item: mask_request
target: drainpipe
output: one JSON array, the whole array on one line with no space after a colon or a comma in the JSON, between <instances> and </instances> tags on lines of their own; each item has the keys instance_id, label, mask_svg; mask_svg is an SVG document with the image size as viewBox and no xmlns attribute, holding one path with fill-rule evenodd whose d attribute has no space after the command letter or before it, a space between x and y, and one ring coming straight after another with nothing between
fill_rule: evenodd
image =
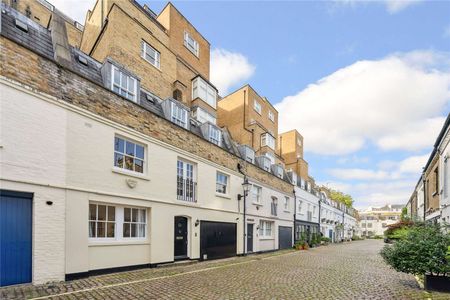
<instances>
[{"instance_id":1,"label":"drainpipe","mask_svg":"<svg viewBox=\"0 0 450 300\"><path fill-rule=\"evenodd\" d=\"M319 228L319 233L321 233L321 200L319 197L319 203L318 201L319 205L319 218L318 223L319 225L318 230Z\"/></svg>"},{"instance_id":2,"label":"drainpipe","mask_svg":"<svg viewBox=\"0 0 450 300\"><path fill-rule=\"evenodd\" d=\"M242 255L245 256L246 254L246 212L246 192L244 189L243 194L243 251ZM242 168L240 164L238 164L238 170L243 176L244 174L244 183L248 180L246 175L242 170Z\"/></svg>"},{"instance_id":3,"label":"drainpipe","mask_svg":"<svg viewBox=\"0 0 450 300\"><path fill-rule=\"evenodd\" d=\"M427 188L426 190L426 184L425 175L423 172L422 177L423 182L424 198L424 206L423 213L424 223L426 219L425 220L426 214L426 200L427 196L426 192Z\"/></svg>"},{"instance_id":4,"label":"drainpipe","mask_svg":"<svg viewBox=\"0 0 450 300\"><path fill-rule=\"evenodd\" d=\"M295 186L293 190L294 200L294 205L293 224L294 224L293 227L294 240L295 242L296 223L295 225L296 219L296 197Z\"/></svg>"},{"instance_id":5,"label":"drainpipe","mask_svg":"<svg viewBox=\"0 0 450 300\"><path fill-rule=\"evenodd\" d=\"M251 133L251 137L252 139L251 143L252 145L252 149L254 149L254 129L251 130L247 129L246 116L246 106L248 101L247 100L246 94L246 90L243 91L244 95L244 101L243 118L243 129Z\"/></svg>"}]
</instances>

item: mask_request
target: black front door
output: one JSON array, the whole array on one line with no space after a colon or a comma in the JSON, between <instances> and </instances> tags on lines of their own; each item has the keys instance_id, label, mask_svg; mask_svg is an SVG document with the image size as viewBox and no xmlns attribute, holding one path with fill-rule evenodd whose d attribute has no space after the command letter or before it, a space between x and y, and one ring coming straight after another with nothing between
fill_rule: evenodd
<instances>
[{"instance_id":1,"label":"black front door","mask_svg":"<svg viewBox=\"0 0 450 300\"><path fill-rule=\"evenodd\" d=\"M253 224L247 224L247 252L253 252Z\"/></svg>"},{"instance_id":2,"label":"black front door","mask_svg":"<svg viewBox=\"0 0 450 300\"><path fill-rule=\"evenodd\" d=\"M187 249L188 239L187 218L185 217L175 217L174 230L174 255L175 259L180 259L187 258Z\"/></svg>"}]
</instances>

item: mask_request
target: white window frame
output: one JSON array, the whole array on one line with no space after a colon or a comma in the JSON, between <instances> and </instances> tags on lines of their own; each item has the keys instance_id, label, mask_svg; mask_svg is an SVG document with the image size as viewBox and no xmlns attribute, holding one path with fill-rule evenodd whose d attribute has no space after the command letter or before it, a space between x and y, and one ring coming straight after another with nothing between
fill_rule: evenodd
<instances>
[{"instance_id":1,"label":"white window frame","mask_svg":"<svg viewBox=\"0 0 450 300\"><path fill-rule=\"evenodd\" d=\"M302 214L302 209L303 201L301 200L299 200L298 205L298 213L301 214Z\"/></svg>"},{"instance_id":2,"label":"white window frame","mask_svg":"<svg viewBox=\"0 0 450 300\"><path fill-rule=\"evenodd\" d=\"M260 220L259 229L259 238L262 239L272 239L273 237L273 232L274 222L270 221L262 220Z\"/></svg>"},{"instance_id":3,"label":"white window frame","mask_svg":"<svg viewBox=\"0 0 450 300\"><path fill-rule=\"evenodd\" d=\"M278 215L278 199L276 197L272 197L271 200L272 200L271 203L271 215L276 216Z\"/></svg>"},{"instance_id":4,"label":"white window frame","mask_svg":"<svg viewBox=\"0 0 450 300\"><path fill-rule=\"evenodd\" d=\"M197 165L190 161L185 160L181 158L178 158L177 163L177 183L180 176L183 181L183 185L181 188L181 195L178 194L180 187L177 185L177 197L181 197L183 198L178 200L187 199L191 199L185 201L189 201L196 202L197 200L196 192L197 172ZM189 180L193 182L192 187L184 183Z\"/></svg>"},{"instance_id":5,"label":"white window frame","mask_svg":"<svg viewBox=\"0 0 450 300\"><path fill-rule=\"evenodd\" d=\"M288 212L290 211L290 204L289 206L290 198L286 196L284 198L284 210Z\"/></svg>"},{"instance_id":6,"label":"white window frame","mask_svg":"<svg viewBox=\"0 0 450 300\"><path fill-rule=\"evenodd\" d=\"M180 106L173 102L171 102L171 121L181 127L186 128L187 128L188 124L188 111L184 108Z\"/></svg>"},{"instance_id":7,"label":"white window frame","mask_svg":"<svg viewBox=\"0 0 450 300\"><path fill-rule=\"evenodd\" d=\"M137 103L137 79L124 72L117 67L113 65L111 65L111 90L120 95L132 101ZM115 74L118 73L119 79L119 83L115 83ZM122 81L125 76L126 80L126 85L122 83ZM130 88L130 80L131 80L134 92Z\"/></svg>"},{"instance_id":8,"label":"white window frame","mask_svg":"<svg viewBox=\"0 0 450 300\"><path fill-rule=\"evenodd\" d=\"M186 31L184 31L184 46L192 53L196 56L199 57L199 45L197 41Z\"/></svg>"},{"instance_id":9,"label":"white window frame","mask_svg":"<svg viewBox=\"0 0 450 300\"><path fill-rule=\"evenodd\" d=\"M261 204L262 196L262 187L254 184L253 183L251 191L252 195L253 203L257 204Z\"/></svg>"},{"instance_id":10,"label":"white window frame","mask_svg":"<svg viewBox=\"0 0 450 300\"><path fill-rule=\"evenodd\" d=\"M119 135L114 135L113 160L114 158L113 165L114 168L124 172L129 172L135 174L146 174L146 153L147 151L145 145L142 144ZM133 170L126 168L126 157L133 159ZM116 149L116 139L123 141L123 152L120 151L120 149ZM135 161L142 161L142 172L136 171L135 168L136 166ZM127 153L127 144L133 144L134 146L133 155ZM122 156L123 158L122 166L116 165L116 156ZM138 150L137 146L142 147L143 149L143 158L137 156L137 150Z\"/></svg>"},{"instance_id":11,"label":"white window frame","mask_svg":"<svg viewBox=\"0 0 450 300\"><path fill-rule=\"evenodd\" d=\"M194 111L193 109L192 115L196 120L202 123L210 122L211 123L215 125L216 125L217 121L216 117L215 117L211 114L202 108L200 107L196 107Z\"/></svg>"},{"instance_id":12,"label":"white window frame","mask_svg":"<svg viewBox=\"0 0 450 300\"><path fill-rule=\"evenodd\" d=\"M158 69L160 69L160 52L143 40L141 42L141 57L152 65ZM151 59L147 59L149 55L154 61L153 63Z\"/></svg>"},{"instance_id":13,"label":"white window frame","mask_svg":"<svg viewBox=\"0 0 450 300\"><path fill-rule=\"evenodd\" d=\"M270 133L267 132L261 135L261 146L267 146L273 150L275 150L275 137L270 134Z\"/></svg>"},{"instance_id":14,"label":"white window frame","mask_svg":"<svg viewBox=\"0 0 450 300\"><path fill-rule=\"evenodd\" d=\"M270 121L275 122L275 120L274 113L270 110L269 109L268 116L269 120L272 120Z\"/></svg>"},{"instance_id":15,"label":"white window frame","mask_svg":"<svg viewBox=\"0 0 450 300\"><path fill-rule=\"evenodd\" d=\"M229 186L230 176L222 172L218 171L216 173L216 193L222 195L229 195ZM218 189L218 185L219 186L225 187L225 193ZM221 178L225 178L225 182L218 180L221 180Z\"/></svg>"},{"instance_id":16,"label":"white window frame","mask_svg":"<svg viewBox=\"0 0 450 300\"><path fill-rule=\"evenodd\" d=\"M253 107L256 112L260 115L262 114L262 107L260 103L259 103L257 99L254 99L254 105Z\"/></svg>"},{"instance_id":17,"label":"white window frame","mask_svg":"<svg viewBox=\"0 0 450 300\"><path fill-rule=\"evenodd\" d=\"M263 154L265 155L263 156L266 156L270 161L271 166L273 164L275 164L275 155L273 153L267 152Z\"/></svg>"},{"instance_id":18,"label":"white window frame","mask_svg":"<svg viewBox=\"0 0 450 300\"><path fill-rule=\"evenodd\" d=\"M116 226L117 218L117 208L113 205L97 203L89 203L88 216L88 236L90 240L99 240L103 241L108 240L115 240L117 236L117 224ZM105 220L99 220L98 218L99 206L105 206ZM98 235L98 223L104 223L105 225L104 231L105 235L100 237ZM108 223L114 224L114 236L108 238ZM114 208L114 220L109 220L108 211L112 208ZM95 220L91 218L91 205L95 206L96 214ZM91 223L95 223L94 235L91 235L90 229Z\"/></svg>"},{"instance_id":19,"label":"white window frame","mask_svg":"<svg viewBox=\"0 0 450 300\"><path fill-rule=\"evenodd\" d=\"M145 208L141 208L129 206L124 206L123 209L122 235L123 240L124 239L131 240L139 240L146 239L147 235L147 211ZM138 217L142 213L144 217L144 221L142 223L142 220L133 221L133 215L136 209L138 213ZM134 237L131 237L131 226L134 224L137 228L138 236ZM130 225L130 236L126 236L124 235L125 227L126 223ZM125 221L125 212L126 208L130 210L130 221ZM138 232L142 232L143 234L141 237ZM143 231L142 231L138 228L143 228Z\"/></svg>"},{"instance_id":20,"label":"white window frame","mask_svg":"<svg viewBox=\"0 0 450 300\"><path fill-rule=\"evenodd\" d=\"M217 108L217 93L216 89L212 87L209 83L199 76L197 76L192 82L192 100L194 100L198 98L202 100L209 105L215 109Z\"/></svg>"},{"instance_id":21,"label":"white window frame","mask_svg":"<svg viewBox=\"0 0 450 300\"><path fill-rule=\"evenodd\" d=\"M208 132L209 132L209 138L208 136L209 141L219 146L221 146L221 142L222 134L220 129L215 127L215 126L210 124Z\"/></svg>"}]
</instances>

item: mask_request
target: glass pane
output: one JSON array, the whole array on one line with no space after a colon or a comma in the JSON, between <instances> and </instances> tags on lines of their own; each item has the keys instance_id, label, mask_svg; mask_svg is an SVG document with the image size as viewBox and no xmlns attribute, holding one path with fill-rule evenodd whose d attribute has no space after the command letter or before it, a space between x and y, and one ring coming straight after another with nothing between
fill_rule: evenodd
<instances>
[{"instance_id":1,"label":"glass pane","mask_svg":"<svg viewBox=\"0 0 450 300\"><path fill-rule=\"evenodd\" d=\"M132 224L134 223L130 224L131 226L131 237L137 237L137 231L136 233L137 229L137 224Z\"/></svg>"},{"instance_id":2,"label":"glass pane","mask_svg":"<svg viewBox=\"0 0 450 300\"><path fill-rule=\"evenodd\" d=\"M114 68L113 67L114 72L113 70L114 74L114 83L118 85L120 85L120 72L118 71Z\"/></svg>"},{"instance_id":3,"label":"glass pane","mask_svg":"<svg viewBox=\"0 0 450 300\"><path fill-rule=\"evenodd\" d=\"M138 220L138 211L140 210L133 208L132 211L132 222L137 222Z\"/></svg>"},{"instance_id":4,"label":"glass pane","mask_svg":"<svg viewBox=\"0 0 450 300\"><path fill-rule=\"evenodd\" d=\"M120 95L121 95L125 97L127 96L127 94L126 90L122 89L120 91Z\"/></svg>"},{"instance_id":5,"label":"glass pane","mask_svg":"<svg viewBox=\"0 0 450 300\"><path fill-rule=\"evenodd\" d=\"M125 166L123 166L124 162L124 156L121 154L119 154L115 153L114 156L115 157L114 160L114 166L122 168Z\"/></svg>"},{"instance_id":6,"label":"glass pane","mask_svg":"<svg viewBox=\"0 0 450 300\"><path fill-rule=\"evenodd\" d=\"M111 238L115 237L115 223L108 222L107 225L107 237Z\"/></svg>"},{"instance_id":7,"label":"glass pane","mask_svg":"<svg viewBox=\"0 0 450 300\"><path fill-rule=\"evenodd\" d=\"M95 237L95 222L89 222L89 237L91 238Z\"/></svg>"},{"instance_id":8,"label":"glass pane","mask_svg":"<svg viewBox=\"0 0 450 300\"><path fill-rule=\"evenodd\" d=\"M121 86L123 89L127 89L127 76L125 74L121 73Z\"/></svg>"},{"instance_id":9,"label":"glass pane","mask_svg":"<svg viewBox=\"0 0 450 300\"><path fill-rule=\"evenodd\" d=\"M132 157L126 156L125 157L125 169L132 170L133 170L134 160Z\"/></svg>"},{"instance_id":10,"label":"glass pane","mask_svg":"<svg viewBox=\"0 0 450 300\"><path fill-rule=\"evenodd\" d=\"M136 155L135 154L135 144L127 141L126 144L126 154L132 156Z\"/></svg>"},{"instance_id":11,"label":"glass pane","mask_svg":"<svg viewBox=\"0 0 450 300\"><path fill-rule=\"evenodd\" d=\"M133 95L135 90L134 88L135 84L134 86L134 79L131 77L129 77L128 80L128 88L129 92L133 93Z\"/></svg>"},{"instance_id":12,"label":"glass pane","mask_svg":"<svg viewBox=\"0 0 450 300\"><path fill-rule=\"evenodd\" d=\"M98 220L106 220L106 206L104 205L98 205Z\"/></svg>"},{"instance_id":13,"label":"glass pane","mask_svg":"<svg viewBox=\"0 0 450 300\"><path fill-rule=\"evenodd\" d=\"M124 153L124 140L120 138L116 137L115 140L115 151L119 152Z\"/></svg>"},{"instance_id":14,"label":"glass pane","mask_svg":"<svg viewBox=\"0 0 450 300\"><path fill-rule=\"evenodd\" d=\"M141 237L145 237L145 226L144 224L140 224L139 227L139 235L137 236Z\"/></svg>"},{"instance_id":15,"label":"glass pane","mask_svg":"<svg viewBox=\"0 0 450 300\"><path fill-rule=\"evenodd\" d=\"M138 159L136 159L134 160L135 164L135 169L134 169L136 172L143 173L143 161Z\"/></svg>"},{"instance_id":16,"label":"glass pane","mask_svg":"<svg viewBox=\"0 0 450 300\"><path fill-rule=\"evenodd\" d=\"M89 207L89 220L96 220L96 207L98 207L94 204L90 204Z\"/></svg>"},{"instance_id":17,"label":"glass pane","mask_svg":"<svg viewBox=\"0 0 450 300\"><path fill-rule=\"evenodd\" d=\"M113 91L117 93L121 92L120 91L119 87L115 85L113 87Z\"/></svg>"},{"instance_id":18,"label":"glass pane","mask_svg":"<svg viewBox=\"0 0 450 300\"><path fill-rule=\"evenodd\" d=\"M97 222L97 237L105 237L105 222Z\"/></svg>"},{"instance_id":19,"label":"glass pane","mask_svg":"<svg viewBox=\"0 0 450 300\"><path fill-rule=\"evenodd\" d=\"M130 224L128 223L124 223L123 226L123 236L126 237L130 237Z\"/></svg>"},{"instance_id":20,"label":"glass pane","mask_svg":"<svg viewBox=\"0 0 450 300\"><path fill-rule=\"evenodd\" d=\"M126 222L130 222L131 220L131 209L129 208L125 208L124 211L124 221Z\"/></svg>"},{"instance_id":21,"label":"glass pane","mask_svg":"<svg viewBox=\"0 0 450 300\"><path fill-rule=\"evenodd\" d=\"M140 145L137 145L136 143L136 155L134 155L138 158L144 159L144 147Z\"/></svg>"},{"instance_id":22,"label":"glass pane","mask_svg":"<svg viewBox=\"0 0 450 300\"><path fill-rule=\"evenodd\" d=\"M139 222L144 223L146 222L146 210L144 209L140 209L139 212Z\"/></svg>"},{"instance_id":23,"label":"glass pane","mask_svg":"<svg viewBox=\"0 0 450 300\"><path fill-rule=\"evenodd\" d=\"M108 221L115 221L115 207L113 206L108 206Z\"/></svg>"}]
</instances>

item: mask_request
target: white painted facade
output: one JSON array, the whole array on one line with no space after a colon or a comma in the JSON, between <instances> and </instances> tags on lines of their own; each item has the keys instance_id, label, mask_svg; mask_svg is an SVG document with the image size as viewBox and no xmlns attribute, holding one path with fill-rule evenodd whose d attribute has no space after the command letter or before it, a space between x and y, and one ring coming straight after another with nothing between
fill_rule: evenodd
<instances>
[{"instance_id":1,"label":"white painted facade","mask_svg":"<svg viewBox=\"0 0 450 300\"><path fill-rule=\"evenodd\" d=\"M242 193L243 175L224 168L211 162L156 140L46 95L37 95L33 91L1 79L1 115L2 129L0 143L1 189L29 192L33 194L33 284L64 279L65 274L82 273L92 270L134 265L163 263L174 261L174 216L184 216L188 217L188 256L192 259L200 258L200 226L195 225L197 220L237 223L237 253L242 253L242 204L237 201L237 194ZM145 146L144 174L135 174L114 168L114 139L117 135ZM114 238L95 239L89 237L89 204L108 204L116 208L116 234ZM176 191L177 159L187 160L194 164L197 184L198 197L195 203L177 200ZM125 207L145 209L146 219L146 235L142 238L122 238L119 229L119 212ZM228 194L223 195L216 194L216 174L217 170L229 176ZM46 201L52 201L53 205L47 205Z\"/></svg>"},{"instance_id":2,"label":"white painted facade","mask_svg":"<svg viewBox=\"0 0 450 300\"><path fill-rule=\"evenodd\" d=\"M450 128L447 129L439 145L438 144L440 179L439 178L440 186L440 209L441 215L440 222L444 223L449 226L450 222Z\"/></svg>"},{"instance_id":3,"label":"white painted facade","mask_svg":"<svg viewBox=\"0 0 450 300\"><path fill-rule=\"evenodd\" d=\"M387 226L396 223L400 220L401 211L402 209L401 205L387 205L381 208L369 207L367 210L359 212L360 218L360 227L362 231L362 236L383 236Z\"/></svg>"}]
</instances>

